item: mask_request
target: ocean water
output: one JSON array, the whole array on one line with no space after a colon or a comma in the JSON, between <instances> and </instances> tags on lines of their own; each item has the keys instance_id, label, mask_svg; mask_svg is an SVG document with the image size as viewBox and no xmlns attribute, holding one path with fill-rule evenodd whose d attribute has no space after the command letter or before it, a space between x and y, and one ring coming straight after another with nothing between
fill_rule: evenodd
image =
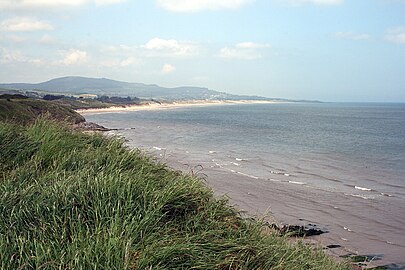
<instances>
[{"instance_id":1,"label":"ocean water","mask_svg":"<svg viewBox=\"0 0 405 270\"><path fill-rule=\"evenodd\" d=\"M207 174L214 189L217 184L214 171L221 171L236 181L243 182L244 187L239 190L240 194L249 189L248 195L256 194L245 207L252 212L264 212L267 204L276 218L289 223L306 221L324 225L331 233L323 241L342 244L353 253L374 253L386 263L405 263L405 104L328 103L316 104L301 104L252 104L181 108L166 110L92 114L85 115L86 119L116 129L115 133L126 137L130 146L142 148L165 160L174 160L192 170ZM231 182L223 187L234 185L234 189L238 189L238 183ZM240 198L236 201L244 206L243 197L235 193ZM280 194L284 194L282 198L276 199Z\"/></svg>"}]
</instances>

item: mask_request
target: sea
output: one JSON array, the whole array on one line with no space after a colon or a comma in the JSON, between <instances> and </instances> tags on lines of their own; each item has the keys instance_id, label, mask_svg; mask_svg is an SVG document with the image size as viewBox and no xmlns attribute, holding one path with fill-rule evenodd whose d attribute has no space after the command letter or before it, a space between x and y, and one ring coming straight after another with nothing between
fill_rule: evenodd
<instances>
[{"instance_id":1,"label":"sea","mask_svg":"<svg viewBox=\"0 0 405 270\"><path fill-rule=\"evenodd\" d=\"M218 196L227 196L232 204L249 215L260 217L269 217L282 224L315 225L329 232L318 237L318 243L324 246L333 244L340 247L334 251L337 255L354 254L367 255L377 264L389 264L395 269L405 269L405 104L385 103L276 103L272 104L234 104L142 111L132 111L108 113L85 113L86 120L114 129L111 133L125 138L128 146L142 149L159 161L197 176L213 188Z\"/></svg>"}]
</instances>

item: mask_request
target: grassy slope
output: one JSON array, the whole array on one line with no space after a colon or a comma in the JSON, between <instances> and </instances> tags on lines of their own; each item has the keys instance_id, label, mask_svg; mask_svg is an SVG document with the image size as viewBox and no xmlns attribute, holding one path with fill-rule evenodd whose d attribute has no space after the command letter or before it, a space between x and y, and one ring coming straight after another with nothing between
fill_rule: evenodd
<instances>
[{"instance_id":1,"label":"grassy slope","mask_svg":"<svg viewBox=\"0 0 405 270\"><path fill-rule=\"evenodd\" d=\"M0 269L184 269L349 269L343 265L338 265L321 251L311 249L303 244L290 244L286 238L281 238L265 230L261 223L242 219L234 209L228 206L226 201L213 199L213 193L200 180L169 169L161 164L157 164L137 150L129 150L123 147L120 140L99 135L82 134L40 119L34 125L27 127L18 127L7 124L0 124Z\"/></svg>"},{"instance_id":2,"label":"grassy slope","mask_svg":"<svg viewBox=\"0 0 405 270\"><path fill-rule=\"evenodd\" d=\"M68 107L72 109L79 109L100 108L106 108L114 106L120 106L120 105L112 103L106 103L95 100L89 99L85 99L81 100L79 99L73 100L71 99L63 98L61 99L52 101L53 103L63 105Z\"/></svg>"},{"instance_id":3,"label":"grassy slope","mask_svg":"<svg viewBox=\"0 0 405 270\"><path fill-rule=\"evenodd\" d=\"M5 99L0 99L0 121L7 121L21 123L29 123L34 121L37 117L41 115L48 114L54 119L61 120L65 120L72 123L76 123L83 122L84 118L79 114L67 107L47 101L38 100L30 99L13 99L9 100Z\"/></svg>"}]
</instances>

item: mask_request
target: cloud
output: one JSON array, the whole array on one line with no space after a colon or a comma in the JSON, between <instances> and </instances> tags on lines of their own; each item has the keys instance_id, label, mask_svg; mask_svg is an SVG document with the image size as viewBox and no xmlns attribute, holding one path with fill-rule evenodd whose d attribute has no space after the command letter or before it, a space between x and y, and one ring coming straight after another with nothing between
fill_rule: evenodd
<instances>
[{"instance_id":1,"label":"cloud","mask_svg":"<svg viewBox=\"0 0 405 270\"><path fill-rule=\"evenodd\" d=\"M218 56L222 58L229 59L230 59L253 60L261 58L262 56L259 50L272 47L268 44L264 44L249 42L242 42L244 43L239 43L232 47L225 47L221 49Z\"/></svg>"},{"instance_id":2,"label":"cloud","mask_svg":"<svg viewBox=\"0 0 405 270\"><path fill-rule=\"evenodd\" d=\"M395 28L387 29L386 32L385 39L390 42L401 44L405 44L405 27L399 27Z\"/></svg>"},{"instance_id":3,"label":"cloud","mask_svg":"<svg viewBox=\"0 0 405 270\"><path fill-rule=\"evenodd\" d=\"M124 2L126 2L126 0L94 0L95 4L98 5L105 5L116 4Z\"/></svg>"},{"instance_id":4,"label":"cloud","mask_svg":"<svg viewBox=\"0 0 405 270\"><path fill-rule=\"evenodd\" d=\"M84 62L86 61L88 57L87 52L75 49L71 49L67 51L63 51L59 52L63 55L64 59L60 62L65 65L72 65Z\"/></svg>"},{"instance_id":5,"label":"cloud","mask_svg":"<svg viewBox=\"0 0 405 270\"><path fill-rule=\"evenodd\" d=\"M105 5L110 4L115 4L127 1L125 0L0 0L0 10L42 10L46 11L50 8L71 7L75 7L87 4Z\"/></svg>"},{"instance_id":6,"label":"cloud","mask_svg":"<svg viewBox=\"0 0 405 270\"><path fill-rule=\"evenodd\" d=\"M262 44L250 42L244 42L236 44L235 48L250 49L255 49L268 48L272 47L268 44Z\"/></svg>"},{"instance_id":7,"label":"cloud","mask_svg":"<svg viewBox=\"0 0 405 270\"><path fill-rule=\"evenodd\" d=\"M5 64L22 63L26 63L38 65L40 65L44 62L40 59L27 57L21 51L17 50L11 50L3 48L0 48L0 63Z\"/></svg>"},{"instance_id":8,"label":"cloud","mask_svg":"<svg viewBox=\"0 0 405 270\"><path fill-rule=\"evenodd\" d=\"M36 31L53 30L54 28L52 25L47 22L38 20L32 18L26 17L15 17L17 18L13 18L5 20L0 23L0 31L17 32L32 31Z\"/></svg>"},{"instance_id":9,"label":"cloud","mask_svg":"<svg viewBox=\"0 0 405 270\"><path fill-rule=\"evenodd\" d=\"M149 56L156 56L160 57L162 56L167 57L178 56L183 57L190 56L198 54L198 46L192 43L186 42L182 42L172 39L167 40L159 38L153 38L140 48L146 49L148 53L149 51Z\"/></svg>"},{"instance_id":10,"label":"cloud","mask_svg":"<svg viewBox=\"0 0 405 270\"><path fill-rule=\"evenodd\" d=\"M53 45L57 43L56 37L55 39L53 36L46 34L44 35L39 39L39 43L45 45Z\"/></svg>"},{"instance_id":11,"label":"cloud","mask_svg":"<svg viewBox=\"0 0 405 270\"><path fill-rule=\"evenodd\" d=\"M161 73L164 74L168 74L174 72L176 68L173 65L169 64L164 64L161 70Z\"/></svg>"},{"instance_id":12,"label":"cloud","mask_svg":"<svg viewBox=\"0 0 405 270\"><path fill-rule=\"evenodd\" d=\"M0 37L0 41L4 41L10 43L22 43L27 41L29 39L25 36L17 35L4 35Z\"/></svg>"},{"instance_id":13,"label":"cloud","mask_svg":"<svg viewBox=\"0 0 405 270\"><path fill-rule=\"evenodd\" d=\"M101 62L101 65L107 67L126 67L135 63L136 61L137 60L133 57L128 57L128 58L117 60L116 59L112 60L108 60Z\"/></svg>"},{"instance_id":14,"label":"cloud","mask_svg":"<svg viewBox=\"0 0 405 270\"><path fill-rule=\"evenodd\" d=\"M206 10L234 9L238 8L249 3L253 2L255 0L157 0L157 5L167 10L175 12L196 12Z\"/></svg>"},{"instance_id":15,"label":"cloud","mask_svg":"<svg viewBox=\"0 0 405 270\"><path fill-rule=\"evenodd\" d=\"M296 5L297 6L306 4L321 5L338 5L343 3L345 1L343 0L284 0L287 2L292 5Z\"/></svg>"},{"instance_id":16,"label":"cloud","mask_svg":"<svg viewBox=\"0 0 405 270\"><path fill-rule=\"evenodd\" d=\"M371 36L368 34L362 33L344 32L337 32L336 34L335 32L335 37L339 39L357 40L367 40L371 39Z\"/></svg>"}]
</instances>

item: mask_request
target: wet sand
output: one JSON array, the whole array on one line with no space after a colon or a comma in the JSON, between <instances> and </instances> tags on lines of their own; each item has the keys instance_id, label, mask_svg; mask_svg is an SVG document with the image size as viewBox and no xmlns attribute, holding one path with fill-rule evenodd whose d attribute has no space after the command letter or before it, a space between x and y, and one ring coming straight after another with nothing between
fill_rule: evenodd
<instances>
[{"instance_id":1,"label":"wet sand","mask_svg":"<svg viewBox=\"0 0 405 270\"><path fill-rule=\"evenodd\" d=\"M389 264L394 262L398 263L398 259L402 258L405 248L399 244L404 243L405 235L400 235L391 242L386 242L382 247L380 238L373 242L363 237L369 234L375 234L384 233L385 227L383 223L375 232L376 227L370 228L364 227L364 219L370 218L370 222L374 215L381 215L379 209L375 208L374 212L362 213L362 209L368 208L369 201L358 198L349 198L340 194L306 187L298 184L275 182L265 179L258 179L227 171L211 163L201 164L201 162L182 155L166 153L163 158L159 157L159 150L155 150L153 154L159 161L166 163L170 167L190 173L196 173L212 187L217 196L225 196L229 198L230 203L247 215L282 224L306 225L313 224L329 232L321 235L309 237L319 246L323 248L329 245L340 245L341 247L328 250L329 253L337 257L345 254L368 255L375 255L377 260L367 265L372 266ZM391 218L391 213L385 213L382 219ZM337 201L346 203L337 207L333 203ZM347 216L350 211L352 216ZM345 210L349 207L351 211Z\"/></svg>"}]
</instances>

